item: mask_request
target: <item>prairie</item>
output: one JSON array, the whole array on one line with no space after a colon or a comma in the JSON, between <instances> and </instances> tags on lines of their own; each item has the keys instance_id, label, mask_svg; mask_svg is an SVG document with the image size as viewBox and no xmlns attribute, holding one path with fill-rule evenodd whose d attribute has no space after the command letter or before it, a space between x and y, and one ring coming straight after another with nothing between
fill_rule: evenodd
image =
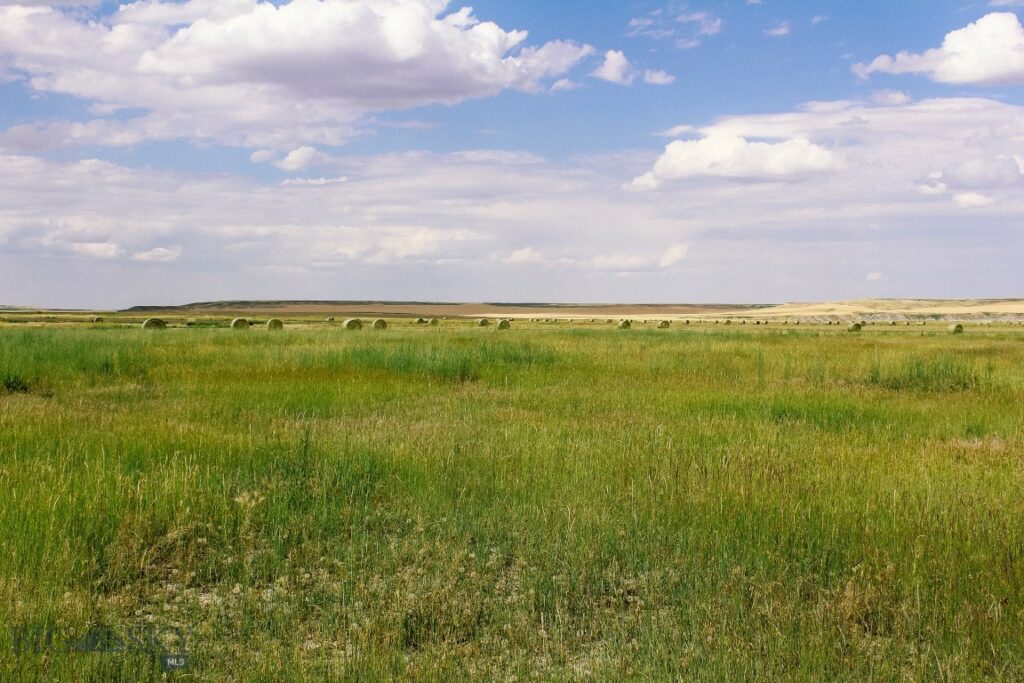
<instances>
[{"instance_id":1,"label":"prairie","mask_svg":"<svg viewBox=\"0 0 1024 683\"><path fill-rule=\"evenodd\" d=\"M506 332L452 320L432 328L393 318L387 330L348 331L311 321L276 332L225 330L226 321L150 331L120 325L116 316L103 323L20 324L0 327L0 608L0 679L7 680L471 680L1019 680L1024 677L1024 439L1024 334L1019 327L967 325L965 335L946 335L944 326L869 326L856 335L834 326L635 325L516 323ZM143 626L186 633L187 669L165 673L151 650L87 651L72 644L100 625L119 635ZM49 645L26 635L57 633Z\"/></svg>"}]
</instances>

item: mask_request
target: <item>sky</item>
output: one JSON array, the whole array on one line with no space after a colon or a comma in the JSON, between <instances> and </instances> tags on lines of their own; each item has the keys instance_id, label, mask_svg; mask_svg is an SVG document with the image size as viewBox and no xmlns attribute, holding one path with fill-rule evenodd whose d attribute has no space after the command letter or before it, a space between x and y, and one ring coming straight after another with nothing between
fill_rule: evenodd
<instances>
[{"instance_id":1,"label":"sky","mask_svg":"<svg viewBox=\"0 0 1024 683\"><path fill-rule=\"evenodd\" d=\"M1024 297L1024 0L832 1L817 0L621 1L479 0L471 6L439 0L141 0L137 2L0 0L0 304L101 309L233 299L662 303L756 303L889 297Z\"/></svg>"}]
</instances>

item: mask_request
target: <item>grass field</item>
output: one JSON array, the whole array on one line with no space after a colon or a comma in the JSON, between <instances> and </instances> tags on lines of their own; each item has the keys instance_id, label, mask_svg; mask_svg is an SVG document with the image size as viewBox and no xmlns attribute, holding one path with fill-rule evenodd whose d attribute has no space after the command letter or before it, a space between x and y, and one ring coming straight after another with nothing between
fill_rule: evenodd
<instances>
[{"instance_id":1,"label":"grass field","mask_svg":"<svg viewBox=\"0 0 1024 683\"><path fill-rule=\"evenodd\" d=\"M313 325L275 333L207 328L143 331L114 324L0 327L0 607L0 680L628 680L1024 680L1024 333L1020 328L974 327L955 337L940 327L870 327L855 335L835 327L639 326L524 324L504 332L452 320L432 329L394 320L390 329L353 332ZM139 627L186 631L189 668L165 674L151 652L80 652L66 642L100 624L121 635ZM50 647L27 646L26 629L58 634Z\"/></svg>"}]
</instances>

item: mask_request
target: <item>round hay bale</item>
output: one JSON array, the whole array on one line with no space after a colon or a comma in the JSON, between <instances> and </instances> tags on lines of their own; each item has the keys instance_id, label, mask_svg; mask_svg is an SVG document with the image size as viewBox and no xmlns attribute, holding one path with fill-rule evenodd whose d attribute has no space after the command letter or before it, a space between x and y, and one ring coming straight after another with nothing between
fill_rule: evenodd
<instances>
[{"instance_id":1,"label":"round hay bale","mask_svg":"<svg viewBox=\"0 0 1024 683\"><path fill-rule=\"evenodd\" d=\"M761 320L760 322L759 320L754 322L755 325L760 326L761 324Z\"/></svg>"},{"instance_id":2,"label":"round hay bale","mask_svg":"<svg viewBox=\"0 0 1024 683\"><path fill-rule=\"evenodd\" d=\"M283 321L276 318L272 318L267 321L266 326L267 331L278 331L283 330L284 326Z\"/></svg>"},{"instance_id":3,"label":"round hay bale","mask_svg":"<svg viewBox=\"0 0 1024 683\"><path fill-rule=\"evenodd\" d=\"M427 320L421 317L416 319L415 323L418 325L423 325L427 324Z\"/></svg>"},{"instance_id":4,"label":"round hay bale","mask_svg":"<svg viewBox=\"0 0 1024 683\"><path fill-rule=\"evenodd\" d=\"M850 324L847 328L847 332L860 332L863 326L859 323L855 322Z\"/></svg>"},{"instance_id":5,"label":"round hay bale","mask_svg":"<svg viewBox=\"0 0 1024 683\"><path fill-rule=\"evenodd\" d=\"M387 329L387 322L383 319L378 319L373 320L372 327L375 329Z\"/></svg>"},{"instance_id":6,"label":"round hay bale","mask_svg":"<svg viewBox=\"0 0 1024 683\"><path fill-rule=\"evenodd\" d=\"M631 321L624 319L618 322L617 327L619 329L631 329Z\"/></svg>"},{"instance_id":7,"label":"round hay bale","mask_svg":"<svg viewBox=\"0 0 1024 683\"><path fill-rule=\"evenodd\" d=\"M606 324L610 324L614 323L613 319L606 319Z\"/></svg>"},{"instance_id":8,"label":"round hay bale","mask_svg":"<svg viewBox=\"0 0 1024 683\"><path fill-rule=\"evenodd\" d=\"M439 326L439 322L437 318L433 318L429 319L428 324L431 326Z\"/></svg>"},{"instance_id":9,"label":"round hay bale","mask_svg":"<svg viewBox=\"0 0 1024 683\"><path fill-rule=\"evenodd\" d=\"M362 330L362 321L357 318L351 318L347 319L343 322L343 329L348 330Z\"/></svg>"},{"instance_id":10,"label":"round hay bale","mask_svg":"<svg viewBox=\"0 0 1024 683\"><path fill-rule=\"evenodd\" d=\"M92 323L100 323L104 322L104 319L100 316L94 316L92 319Z\"/></svg>"},{"instance_id":11,"label":"round hay bale","mask_svg":"<svg viewBox=\"0 0 1024 683\"><path fill-rule=\"evenodd\" d=\"M724 325L730 325L732 324L732 320L730 319L728 319L723 322Z\"/></svg>"},{"instance_id":12,"label":"round hay bale","mask_svg":"<svg viewBox=\"0 0 1024 683\"><path fill-rule=\"evenodd\" d=\"M485 327L490 325L490 321L486 318L480 318L476 320L476 325L481 327Z\"/></svg>"},{"instance_id":13,"label":"round hay bale","mask_svg":"<svg viewBox=\"0 0 1024 683\"><path fill-rule=\"evenodd\" d=\"M250 323L248 319L242 318L234 318L230 324L230 328L234 330L248 330L250 327Z\"/></svg>"},{"instance_id":14,"label":"round hay bale","mask_svg":"<svg viewBox=\"0 0 1024 683\"><path fill-rule=\"evenodd\" d=\"M949 334L963 334L964 329L962 324L957 323L955 324L949 325L948 330Z\"/></svg>"},{"instance_id":15,"label":"round hay bale","mask_svg":"<svg viewBox=\"0 0 1024 683\"><path fill-rule=\"evenodd\" d=\"M166 329L167 325L165 321L161 319L157 318L149 318L142 323L142 329L155 330L159 330Z\"/></svg>"},{"instance_id":16,"label":"round hay bale","mask_svg":"<svg viewBox=\"0 0 1024 683\"><path fill-rule=\"evenodd\" d=\"M663 320L658 323L657 327L660 329L668 329L670 326L670 322L667 320Z\"/></svg>"},{"instance_id":17,"label":"round hay bale","mask_svg":"<svg viewBox=\"0 0 1024 683\"><path fill-rule=\"evenodd\" d=\"M325 320L326 322L331 323L335 322L335 317L327 317Z\"/></svg>"},{"instance_id":18,"label":"round hay bale","mask_svg":"<svg viewBox=\"0 0 1024 683\"><path fill-rule=\"evenodd\" d=\"M510 329L511 325L509 319L500 319L497 325L497 329L501 330L505 330Z\"/></svg>"},{"instance_id":19,"label":"round hay bale","mask_svg":"<svg viewBox=\"0 0 1024 683\"><path fill-rule=\"evenodd\" d=\"M685 325L689 325L691 321L689 319L685 319L684 322Z\"/></svg>"}]
</instances>

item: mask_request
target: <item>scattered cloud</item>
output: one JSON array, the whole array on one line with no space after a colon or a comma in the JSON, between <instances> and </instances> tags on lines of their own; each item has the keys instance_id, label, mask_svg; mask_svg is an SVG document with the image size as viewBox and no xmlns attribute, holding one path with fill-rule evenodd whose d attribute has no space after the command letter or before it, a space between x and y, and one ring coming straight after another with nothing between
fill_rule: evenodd
<instances>
[{"instance_id":1,"label":"scattered cloud","mask_svg":"<svg viewBox=\"0 0 1024 683\"><path fill-rule=\"evenodd\" d=\"M668 85L672 83L676 80L676 77L662 70L651 70L649 69L644 71L643 81L648 84L655 85Z\"/></svg>"},{"instance_id":2,"label":"scattered cloud","mask_svg":"<svg viewBox=\"0 0 1024 683\"><path fill-rule=\"evenodd\" d=\"M709 11L696 11L677 14L660 9L630 20L627 35L633 37L641 36L657 40L672 40L679 49L692 49L702 44L703 39L720 34L723 27L723 20Z\"/></svg>"},{"instance_id":3,"label":"scattered cloud","mask_svg":"<svg viewBox=\"0 0 1024 683\"><path fill-rule=\"evenodd\" d=\"M811 22L812 25L817 25L824 22L828 21L829 17L826 15L816 15L812 17Z\"/></svg>"},{"instance_id":4,"label":"scattered cloud","mask_svg":"<svg viewBox=\"0 0 1024 683\"><path fill-rule=\"evenodd\" d=\"M682 23L691 23L697 25L697 34L701 36L710 36L717 35L722 30L722 20L711 13L704 11L678 15L675 20Z\"/></svg>"},{"instance_id":5,"label":"scattered cloud","mask_svg":"<svg viewBox=\"0 0 1024 683\"><path fill-rule=\"evenodd\" d=\"M660 268L670 268L680 263L686 256L688 252L688 245L684 244L672 244L662 255L658 264Z\"/></svg>"},{"instance_id":6,"label":"scattered cloud","mask_svg":"<svg viewBox=\"0 0 1024 683\"><path fill-rule=\"evenodd\" d=\"M791 32L791 25L789 21L781 21L770 28L764 31L765 35L772 37L781 37L789 35Z\"/></svg>"},{"instance_id":7,"label":"scattered cloud","mask_svg":"<svg viewBox=\"0 0 1024 683\"><path fill-rule=\"evenodd\" d=\"M273 164L282 170L291 171L299 171L314 166L322 165L331 161L331 157L312 146L302 146L291 151L285 157Z\"/></svg>"},{"instance_id":8,"label":"scattered cloud","mask_svg":"<svg viewBox=\"0 0 1024 683\"><path fill-rule=\"evenodd\" d=\"M995 201L993 198L977 192L965 192L953 195L952 200L958 207L967 209L983 207L992 205Z\"/></svg>"},{"instance_id":9,"label":"scattered cloud","mask_svg":"<svg viewBox=\"0 0 1024 683\"><path fill-rule=\"evenodd\" d=\"M897 106L909 103L911 99L907 93L893 90L880 90L871 93L871 100L878 104L890 106Z\"/></svg>"},{"instance_id":10,"label":"scattered cloud","mask_svg":"<svg viewBox=\"0 0 1024 683\"><path fill-rule=\"evenodd\" d=\"M981 85L1024 84L1024 28L1016 14L1009 12L989 13L975 22L945 35L942 45L919 54L902 52L894 56L880 55L869 63L857 63L851 69L861 78L866 78L875 73L898 74L922 74L934 81L952 84L976 84Z\"/></svg>"},{"instance_id":11,"label":"scattered cloud","mask_svg":"<svg viewBox=\"0 0 1024 683\"><path fill-rule=\"evenodd\" d=\"M884 273L876 271L875 272L871 272L866 275L865 281L870 282L878 282L884 280Z\"/></svg>"},{"instance_id":12,"label":"scattered cloud","mask_svg":"<svg viewBox=\"0 0 1024 683\"><path fill-rule=\"evenodd\" d=\"M153 262L172 262L177 260L180 256L182 252L181 247L156 247L146 251L134 253L131 258L136 261Z\"/></svg>"},{"instance_id":13,"label":"scattered cloud","mask_svg":"<svg viewBox=\"0 0 1024 683\"><path fill-rule=\"evenodd\" d=\"M621 85L629 85L633 83L637 75L635 70L622 51L610 50L605 53L604 62L593 71L591 75L596 78L609 82Z\"/></svg>"}]
</instances>

